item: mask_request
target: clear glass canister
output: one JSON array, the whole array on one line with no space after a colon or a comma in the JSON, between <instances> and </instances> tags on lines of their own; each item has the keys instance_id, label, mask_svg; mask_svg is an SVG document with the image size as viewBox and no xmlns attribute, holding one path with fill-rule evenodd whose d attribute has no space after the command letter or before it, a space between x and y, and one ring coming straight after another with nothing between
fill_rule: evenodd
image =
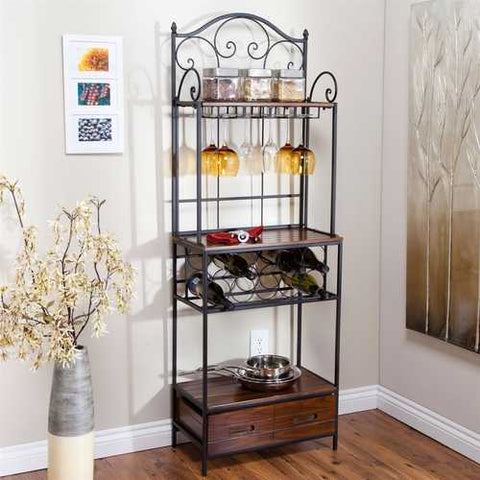
<instances>
[{"instance_id":1,"label":"clear glass canister","mask_svg":"<svg viewBox=\"0 0 480 480\"><path fill-rule=\"evenodd\" d=\"M242 80L239 73L239 70L234 68L207 68L203 70L203 79L202 83L203 93L203 99L207 101L238 101L242 99Z\"/></svg>"},{"instance_id":2,"label":"clear glass canister","mask_svg":"<svg viewBox=\"0 0 480 480\"><path fill-rule=\"evenodd\" d=\"M271 69L263 69L256 68L246 70L246 76L244 80L244 90L245 100L250 101L256 101L263 100L268 101L273 99L273 78Z\"/></svg>"},{"instance_id":3,"label":"clear glass canister","mask_svg":"<svg viewBox=\"0 0 480 480\"><path fill-rule=\"evenodd\" d=\"M287 69L278 70L276 81L276 89L275 87L276 95L276 100L284 102L289 102L304 101L305 97L305 79L303 70Z\"/></svg>"}]
</instances>

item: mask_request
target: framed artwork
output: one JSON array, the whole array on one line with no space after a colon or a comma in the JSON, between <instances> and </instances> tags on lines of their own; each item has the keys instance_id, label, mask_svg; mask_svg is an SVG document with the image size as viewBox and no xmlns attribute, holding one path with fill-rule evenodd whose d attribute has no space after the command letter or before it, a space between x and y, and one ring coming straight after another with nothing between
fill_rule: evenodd
<instances>
[{"instance_id":1,"label":"framed artwork","mask_svg":"<svg viewBox=\"0 0 480 480\"><path fill-rule=\"evenodd\" d=\"M75 154L122 153L124 141L123 120L123 82L122 41L121 37L63 35L64 86L66 154Z\"/></svg>"},{"instance_id":2,"label":"framed artwork","mask_svg":"<svg viewBox=\"0 0 480 480\"><path fill-rule=\"evenodd\" d=\"M413 4L411 18L409 121L410 138L408 162L407 308L407 328L420 332L475 352L480 353L480 71L477 67L480 56L480 25L476 20L476 4L466 0L443 2L436 0Z\"/></svg>"}]
</instances>

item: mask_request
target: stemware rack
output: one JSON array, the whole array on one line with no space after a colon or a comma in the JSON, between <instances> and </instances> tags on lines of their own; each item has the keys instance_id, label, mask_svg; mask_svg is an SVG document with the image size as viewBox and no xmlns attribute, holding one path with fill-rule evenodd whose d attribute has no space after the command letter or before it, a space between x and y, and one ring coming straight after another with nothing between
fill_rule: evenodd
<instances>
[{"instance_id":1,"label":"stemware rack","mask_svg":"<svg viewBox=\"0 0 480 480\"><path fill-rule=\"evenodd\" d=\"M172 161L172 248L173 252L172 365L172 446L177 446L177 433L181 432L200 449L203 475L207 474L208 460L215 457L325 437L332 437L334 450L338 444L338 407L343 239L335 229L337 152L337 82L332 72L324 71L316 76L302 102L207 102L201 100L201 75L192 56L182 59L182 51L189 42L198 42L210 49L216 66L239 55L238 43L230 39L222 41L222 34L229 26L247 23L261 34L262 42L256 37L246 45L245 51L250 61L265 67L280 47L289 47L295 58L288 61L287 68L301 68L307 80L308 31L304 31L302 37L292 37L264 18L249 13L233 13L217 17L191 32L179 32L174 22L171 31ZM202 191L202 147L203 121L216 121L218 139L221 121L255 118L261 122L262 144L265 119L283 119L300 123L302 144L309 147L311 123L329 117L331 125L329 226L324 229L312 228L308 220L310 180L308 175L299 175L296 187L289 193L266 194L264 174L261 174L261 191L247 195L220 195L220 177L217 177L216 195L206 194ZM231 315L239 310L296 305L296 341L295 364L303 371L300 380L287 390L273 393L248 391L233 379L209 375L207 368L209 364L208 347L209 315L224 311L219 307L209 305L205 300L209 278L221 285L227 298L235 305ZM335 302L335 367L330 381L302 366L302 343L303 303ZM309 247L324 264L335 254L335 271L322 274L320 280L321 294L306 295L285 284L279 271L258 263L263 251L299 249ZM223 230L220 211L225 202L258 202L264 231L259 242L234 245L209 244L207 233ZM199 379L179 382L178 361L178 330L179 302L202 314L202 372ZM180 164L182 160L179 142L180 118L193 110L195 121L196 196L183 196L180 191ZM254 278L250 280L236 278L220 268L211 266L215 254L238 253L249 257ZM266 203L273 199L297 202L298 219L294 223L273 225L264 223ZM197 228L185 229L180 218L181 206L187 204L194 205ZM200 273L203 279L202 296L195 296L187 290L186 284L191 273ZM204 215L204 205L216 204L216 228L206 228ZM321 101L313 100L317 83L328 82ZM240 230L255 225L237 225Z\"/></svg>"}]
</instances>

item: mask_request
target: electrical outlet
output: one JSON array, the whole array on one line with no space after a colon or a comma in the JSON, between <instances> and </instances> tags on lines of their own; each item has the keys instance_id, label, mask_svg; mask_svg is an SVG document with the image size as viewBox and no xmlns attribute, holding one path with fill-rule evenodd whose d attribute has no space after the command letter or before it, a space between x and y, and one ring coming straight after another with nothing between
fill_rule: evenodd
<instances>
[{"instance_id":1,"label":"electrical outlet","mask_svg":"<svg viewBox=\"0 0 480 480\"><path fill-rule=\"evenodd\" d=\"M268 339L269 334L268 330L252 330L250 333L250 356L260 355L268 353L268 343L269 337Z\"/></svg>"}]
</instances>

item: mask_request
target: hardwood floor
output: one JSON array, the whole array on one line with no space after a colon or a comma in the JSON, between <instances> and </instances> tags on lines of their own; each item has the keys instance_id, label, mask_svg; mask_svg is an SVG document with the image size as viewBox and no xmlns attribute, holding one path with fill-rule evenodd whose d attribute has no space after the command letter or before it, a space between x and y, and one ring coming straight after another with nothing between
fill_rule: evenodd
<instances>
[{"instance_id":1,"label":"hardwood floor","mask_svg":"<svg viewBox=\"0 0 480 480\"><path fill-rule=\"evenodd\" d=\"M209 463L210 468L208 478L212 480L394 480L480 480L480 465L445 447L377 410L340 416L340 437L338 452L331 451L331 440L312 441L266 451L217 459ZM182 480L201 479L199 455L192 445L183 445L176 449L166 448L107 458L96 462L95 480ZM45 471L1 478L4 480L43 480L47 478Z\"/></svg>"}]
</instances>

